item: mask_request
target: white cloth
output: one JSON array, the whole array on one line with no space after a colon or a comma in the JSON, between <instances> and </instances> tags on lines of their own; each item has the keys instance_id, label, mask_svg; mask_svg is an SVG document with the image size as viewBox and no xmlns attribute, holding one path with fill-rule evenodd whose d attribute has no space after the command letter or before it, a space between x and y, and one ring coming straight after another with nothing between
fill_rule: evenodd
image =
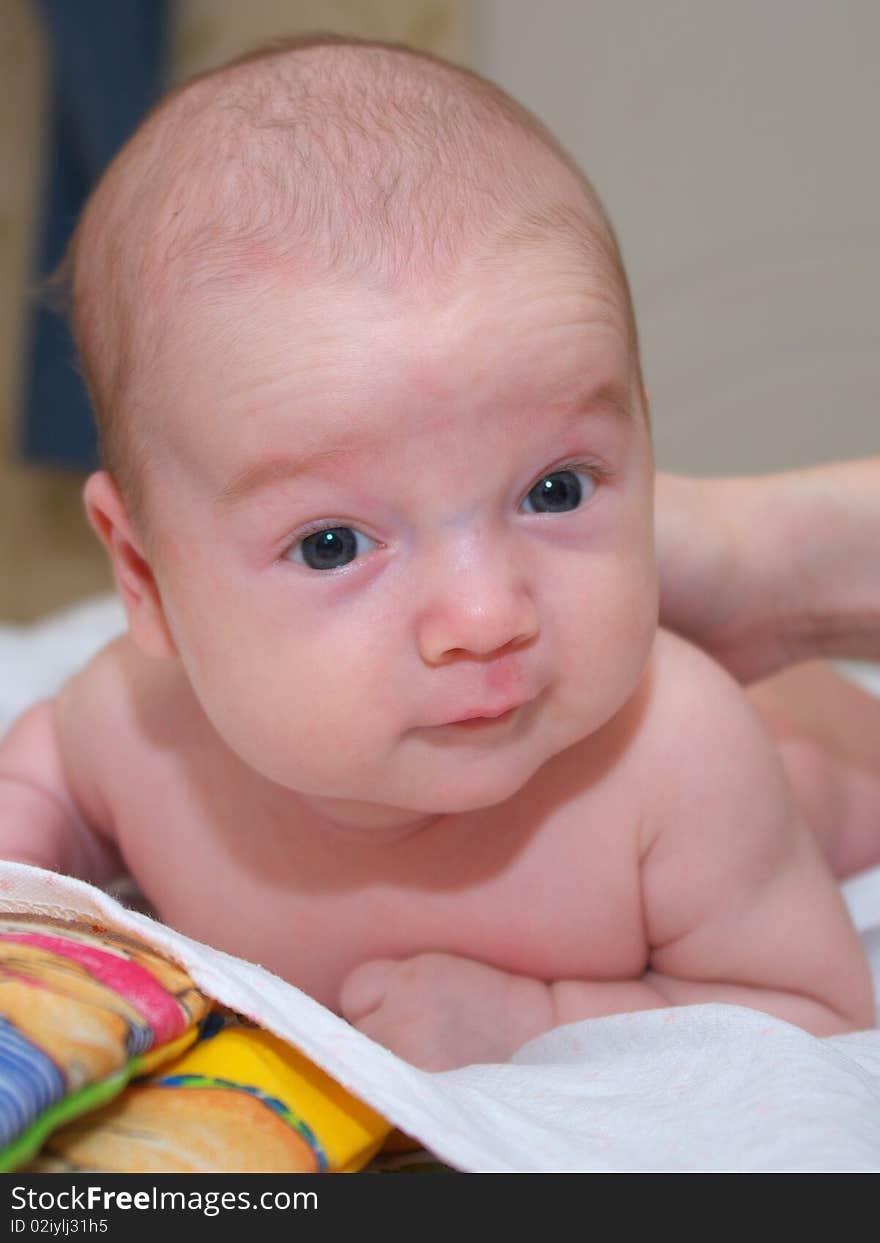
<instances>
[{"instance_id":1,"label":"white cloth","mask_svg":"<svg viewBox=\"0 0 880 1243\"><path fill-rule=\"evenodd\" d=\"M140 935L184 965L204 991L295 1044L333 1076L453 1166L474 1171L880 1171L880 1030L819 1040L786 1023L741 1007L706 1005L615 1016L567 1026L531 1042L507 1065L473 1066L437 1075L419 1071L382 1049L307 996L261 968L206 947L124 907L85 883L15 864L0 864L0 909L82 917ZM0 633L0 727L31 700L52 692L53 684L119 626L119 606L100 603L74 613L67 667L56 646L65 639L70 618L53 619L30 632ZM880 867L848 881L843 890L872 962L876 993L880 984ZM24 685L29 667L38 675L28 691Z\"/></svg>"},{"instance_id":2,"label":"white cloth","mask_svg":"<svg viewBox=\"0 0 880 1243\"><path fill-rule=\"evenodd\" d=\"M818 1039L786 1023L742 1007L711 1005L652 1011L589 1021L557 1029L522 1048L511 1064L474 1066L437 1075L419 1071L387 1052L295 988L261 968L202 945L116 903L105 894L81 882L17 864L0 864L0 909L79 917L139 935L186 967L202 990L296 1045L334 1077L445 1160L464 1170L499 1172L560 1171L880 1171L880 1031ZM875 980L880 971L880 868L848 884L852 909L873 945Z\"/></svg>"}]
</instances>

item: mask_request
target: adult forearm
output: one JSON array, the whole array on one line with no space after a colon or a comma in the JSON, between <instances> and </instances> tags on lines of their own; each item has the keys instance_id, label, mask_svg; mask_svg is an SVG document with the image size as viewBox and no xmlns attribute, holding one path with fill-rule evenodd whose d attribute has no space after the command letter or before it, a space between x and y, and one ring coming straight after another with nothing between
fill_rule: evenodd
<instances>
[{"instance_id":1,"label":"adult forearm","mask_svg":"<svg viewBox=\"0 0 880 1243\"><path fill-rule=\"evenodd\" d=\"M792 655L805 659L820 656L860 659L880 659L880 457L868 460L830 464L761 479L760 501L752 520L755 537L750 551L762 561L767 579L790 585L791 591L780 593L780 627Z\"/></svg>"},{"instance_id":2,"label":"adult forearm","mask_svg":"<svg viewBox=\"0 0 880 1243\"><path fill-rule=\"evenodd\" d=\"M657 543L661 593L660 622L702 646L744 683L762 679L796 662L822 657L880 660L880 457L870 460L832 464L771 475L709 479L659 474L656 489Z\"/></svg>"}]
</instances>

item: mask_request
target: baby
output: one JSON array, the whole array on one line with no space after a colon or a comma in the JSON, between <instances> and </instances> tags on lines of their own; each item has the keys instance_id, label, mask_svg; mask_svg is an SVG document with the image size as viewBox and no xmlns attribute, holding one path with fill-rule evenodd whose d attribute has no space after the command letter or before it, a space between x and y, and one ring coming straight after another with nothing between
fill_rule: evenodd
<instances>
[{"instance_id":1,"label":"baby","mask_svg":"<svg viewBox=\"0 0 880 1243\"><path fill-rule=\"evenodd\" d=\"M825 855L849 870L870 860L865 798L828 810L826 794L841 777L822 749L776 745L749 697L702 652L658 628L650 430L629 291L612 230L590 185L541 124L494 86L472 74L402 48L318 38L272 48L190 82L161 103L114 162L86 208L69 257L74 325L100 425L105 465L85 486L87 515L111 558L130 626L57 694L23 715L0 748L0 849L5 856L102 882L127 869L164 920L192 936L266 965L408 1059L432 1069L507 1057L526 1040L560 1023L625 1011L704 1002L742 1003L823 1034L872 1025L874 1004L866 964Z\"/></svg>"}]
</instances>

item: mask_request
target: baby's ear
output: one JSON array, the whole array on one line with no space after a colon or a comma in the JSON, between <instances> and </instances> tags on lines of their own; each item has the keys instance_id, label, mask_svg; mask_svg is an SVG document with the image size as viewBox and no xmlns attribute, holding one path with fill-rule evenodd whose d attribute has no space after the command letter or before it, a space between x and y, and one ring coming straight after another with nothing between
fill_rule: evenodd
<instances>
[{"instance_id":1,"label":"baby's ear","mask_svg":"<svg viewBox=\"0 0 880 1243\"><path fill-rule=\"evenodd\" d=\"M89 522L108 551L121 597L128 617L129 631L133 639L145 654L160 657L174 657L178 652L169 630L155 577L129 517L125 502L111 475L104 470L92 474L84 485L83 498Z\"/></svg>"}]
</instances>

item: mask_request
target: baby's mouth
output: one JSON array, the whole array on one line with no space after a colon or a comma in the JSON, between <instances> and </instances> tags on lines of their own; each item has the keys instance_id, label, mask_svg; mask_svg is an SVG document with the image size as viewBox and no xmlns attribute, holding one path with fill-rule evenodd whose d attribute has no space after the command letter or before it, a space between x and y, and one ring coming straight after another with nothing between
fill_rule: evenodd
<instances>
[{"instance_id":1,"label":"baby's mouth","mask_svg":"<svg viewBox=\"0 0 880 1243\"><path fill-rule=\"evenodd\" d=\"M480 714L470 715L455 721L448 722L448 726L455 726L459 728L476 729L500 725L514 716L518 711L521 705L517 705L494 714Z\"/></svg>"},{"instance_id":2,"label":"baby's mouth","mask_svg":"<svg viewBox=\"0 0 880 1243\"><path fill-rule=\"evenodd\" d=\"M519 712L529 701L524 700L511 704L497 706L493 707L485 706L476 707L466 712L461 716L453 719L438 723L434 728L474 731L498 728L513 720Z\"/></svg>"}]
</instances>

